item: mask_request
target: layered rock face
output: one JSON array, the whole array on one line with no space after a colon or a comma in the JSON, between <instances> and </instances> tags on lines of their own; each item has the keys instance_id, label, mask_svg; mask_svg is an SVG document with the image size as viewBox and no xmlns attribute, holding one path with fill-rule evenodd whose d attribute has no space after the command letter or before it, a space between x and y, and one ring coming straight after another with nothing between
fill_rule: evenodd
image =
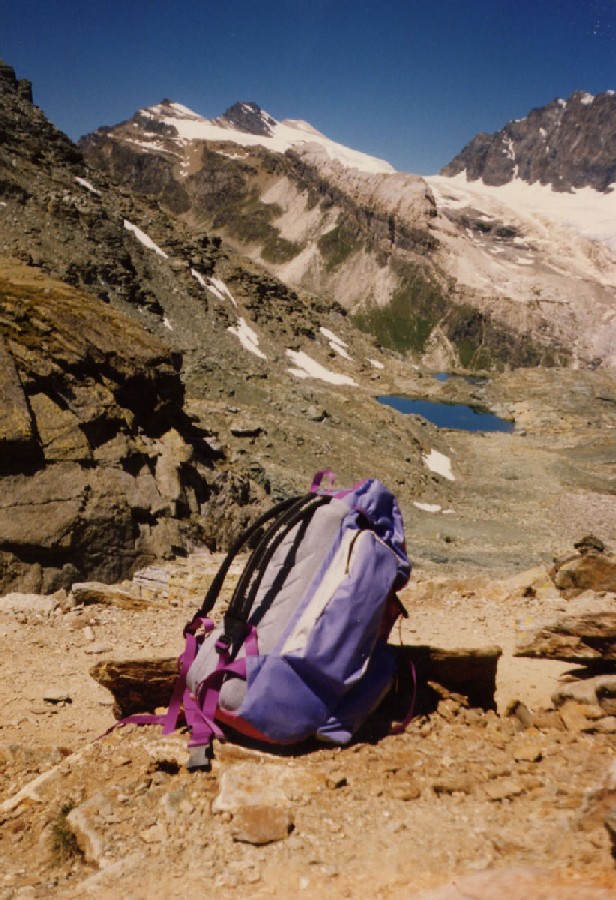
<instances>
[{"instance_id":1,"label":"layered rock face","mask_svg":"<svg viewBox=\"0 0 616 900\"><path fill-rule=\"evenodd\" d=\"M578 90L567 100L557 99L543 107L534 109L524 118L507 123L500 131L492 134L480 133L441 171L442 175L453 176L466 171L469 181L481 179L488 185L503 185L517 178L529 183L551 184L556 191L569 191L590 186L598 191L607 191L616 181L616 93L609 91L595 96Z\"/></svg>"},{"instance_id":2,"label":"layered rock face","mask_svg":"<svg viewBox=\"0 0 616 900\"><path fill-rule=\"evenodd\" d=\"M128 575L139 563L185 550L188 541L201 533L197 516L209 490L205 479L213 455L182 413L183 388L178 375L179 359L126 317L90 297L23 266L4 261L0 266L0 400L4 412L0 424L0 590L17 589L50 591L87 576L114 582Z\"/></svg>"}]
</instances>

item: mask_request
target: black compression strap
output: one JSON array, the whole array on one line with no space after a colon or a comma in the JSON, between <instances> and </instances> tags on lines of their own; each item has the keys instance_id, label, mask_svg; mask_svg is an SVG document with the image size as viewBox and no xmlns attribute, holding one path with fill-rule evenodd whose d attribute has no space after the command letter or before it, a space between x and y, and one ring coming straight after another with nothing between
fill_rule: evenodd
<instances>
[{"instance_id":1,"label":"black compression strap","mask_svg":"<svg viewBox=\"0 0 616 900\"><path fill-rule=\"evenodd\" d=\"M298 502L299 497L291 497L281 502L256 519L234 542L228 552L210 586L199 611L194 618L206 616L213 607L221 591L225 578L234 559L242 548L250 539L255 534L271 519L279 515Z\"/></svg>"},{"instance_id":2,"label":"black compression strap","mask_svg":"<svg viewBox=\"0 0 616 900\"><path fill-rule=\"evenodd\" d=\"M329 501L329 496L310 494L298 501L296 505L285 511L273 524L262 538L244 570L236 588L224 620L224 633L219 640L230 648L232 657L246 634L246 626L258 587L271 557L286 535L301 521L312 515L318 507Z\"/></svg>"}]
</instances>

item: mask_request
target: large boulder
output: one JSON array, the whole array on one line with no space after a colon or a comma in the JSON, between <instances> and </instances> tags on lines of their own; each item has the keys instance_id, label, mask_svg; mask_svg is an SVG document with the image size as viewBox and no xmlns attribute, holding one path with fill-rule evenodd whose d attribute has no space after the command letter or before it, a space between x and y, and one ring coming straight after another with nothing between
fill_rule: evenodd
<instances>
[{"instance_id":1,"label":"large boulder","mask_svg":"<svg viewBox=\"0 0 616 900\"><path fill-rule=\"evenodd\" d=\"M51 591L76 580L95 579L111 582L126 577L138 566L186 548L188 541L201 535L200 511L209 490L205 478L213 454L183 412L183 389L179 376L180 359L130 319L92 297L9 260L0 261L0 397L3 407L0 431L0 590Z\"/></svg>"}]
</instances>

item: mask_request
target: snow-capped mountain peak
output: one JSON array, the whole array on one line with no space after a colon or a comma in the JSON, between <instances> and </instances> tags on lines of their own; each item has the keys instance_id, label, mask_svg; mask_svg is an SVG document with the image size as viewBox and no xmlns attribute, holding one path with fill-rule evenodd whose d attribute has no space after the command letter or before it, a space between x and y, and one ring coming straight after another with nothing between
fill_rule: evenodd
<instances>
[{"instance_id":1,"label":"snow-capped mountain peak","mask_svg":"<svg viewBox=\"0 0 616 900\"><path fill-rule=\"evenodd\" d=\"M176 142L179 146L191 141L232 142L244 147L262 146L274 153L283 153L290 149L298 151L305 149L315 150L346 168L375 174L396 172L394 168L386 161L347 147L328 138L304 120L285 119L281 123L253 102L242 102L234 104L220 117L213 119L205 118L182 104L166 99L159 104L139 110L130 123L122 123L133 131L132 138L114 128L119 138L137 141L142 149L147 149L149 142L153 151L160 152L162 135L169 151ZM137 126L142 130L138 137L136 133Z\"/></svg>"}]
</instances>

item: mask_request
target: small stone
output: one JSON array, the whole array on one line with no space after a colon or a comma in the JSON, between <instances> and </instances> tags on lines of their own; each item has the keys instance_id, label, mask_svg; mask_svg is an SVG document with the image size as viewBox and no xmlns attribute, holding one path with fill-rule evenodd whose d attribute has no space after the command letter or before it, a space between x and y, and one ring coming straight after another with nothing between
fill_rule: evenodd
<instances>
[{"instance_id":1,"label":"small stone","mask_svg":"<svg viewBox=\"0 0 616 900\"><path fill-rule=\"evenodd\" d=\"M574 701L567 701L559 710L560 715L567 730L573 732L578 732L586 730L589 724L589 720L585 715L579 704Z\"/></svg>"},{"instance_id":2,"label":"small stone","mask_svg":"<svg viewBox=\"0 0 616 900\"><path fill-rule=\"evenodd\" d=\"M327 776L326 780L326 784L328 788L333 789L337 789L343 787L348 786L348 781L346 775L336 772Z\"/></svg>"},{"instance_id":3,"label":"small stone","mask_svg":"<svg viewBox=\"0 0 616 900\"><path fill-rule=\"evenodd\" d=\"M221 773L219 793L212 803L212 811L217 814L226 811L233 812L251 805L263 807L273 807L288 808L293 804L291 798L298 798L317 789L318 783L305 772L291 769L276 763L268 763L260 764L253 761L245 761L232 764Z\"/></svg>"},{"instance_id":4,"label":"small stone","mask_svg":"<svg viewBox=\"0 0 616 900\"><path fill-rule=\"evenodd\" d=\"M58 711L51 705L46 706L38 704L34 704L34 705L30 707L30 713L36 716L45 715L49 715Z\"/></svg>"},{"instance_id":5,"label":"small stone","mask_svg":"<svg viewBox=\"0 0 616 900\"><path fill-rule=\"evenodd\" d=\"M99 866L104 865L104 857L105 847L103 835L96 824L99 804L105 799L99 794L69 812L66 818L67 823L73 832L86 862Z\"/></svg>"},{"instance_id":6,"label":"small stone","mask_svg":"<svg viewBox=\"0 0 616 900\"><path fill-rule=\"evenodd\" d=\"M65 690L61 689L50 688L43 691L43 700L48 703L53 704L57 704L72 703L72 699L69 693Z\"/></svg>"},{"instance_id":7,"label":"small stone","mask_svg":"<svg viewBox=\"0 0 616 900\"><path fill-rule=\"evenodd\" d=\"M459 793L470 794L472 791L472 785L469 778L462 776L451 776L434 783L432 787L433 791L437 794L450 794Z\"/></svg>"},{"instance_id":8,"label":"small stone","mask_svg":"<svg viewBox=\"0 0 616 900\"><path fill-rule=\"evenodd\" d=\"M417 799L421 796L421 790L418 784L411 781L395 784L391 791L391 797L394 799L398 799L404 801L409 801Z\"/></svg>"},{"instance_id":9,"label":"small stone","mask_svg":"<svg viewBox=\"0 0 616 900\"><path fill-rule=\"evenodd\" d=\"M490 800L497 801L510 798L521 795L524 791L524 786L518 780L511 778L492 782L486 785L485 790L487 795Z\"/></svg>"},{"instance_id":10,"label":"small stone","mask_svg":"<svg viewBox=\"0 0 616 900\"><path fill-rule=\"evenodd\" d=\"M599 553L603 553L606 548L604 542L593 534L589 534L574 543L574 548L578 550L583 554L589 551L594 550Z\"/></svg>"},{"instance_id":11,"label":"small stone","mask_svg":"<svg viewBox=\"0 0 616 900\"><path fill-rule=\"evenodd\" d=\"M616 734L616 716L606 716L589 724L585 730L601 734Z\"/></svg>"},{"instance_id":12,"label":"small stone","mask_svg":"<svg viewBox=\"0 0 616 900\"><path fill-rule=\"evenodd\" d=\"M233 818L232 836L235 841L259 845L269 844L287 838L293 827L293 818L290 810L285 808L265 806L248 806L237 810Z\"/></svg>"},{"instance_id":13,"label":"small stone","mask_svg":"<svg viewBox=\"0 0 616 900\"><path fill-rule=\"evenodd\" d=\"M99 642L85 648L84 653L92 655L106 653L111 652L113 648L111 645Z\"/></svg>"},{"instance_id":14,"label":"small stone","mask_svg":"<svg viewBox=\"0 0 616 900\"><path fill-rule=\"evenodd\" d=\"M521 761L536 762L542 759L543 753L543 748L540 742L535 737L523 735L515 741L513 747L513 753L515 761Z\"/></svg>"},{"instance_id":15,"label":"small stone","mask_svg":"<svg viewBox=\"0 0 616 900\"><path fill-rule=\"evenodd\" d=\"M168 838L168 831L164 822L158 822L140 833L141 838L146 844L160 843L164 841Z\"/></svg>"},{"instance_id":16,"label":"small stone","mask_svg":"<svg viewBox=\"0 0 616 900\"><path fill-rule=\"evenodd\" d=\"M524 728L530 728L535 724L533 715L525 704L519 700L515 700L507 707L506 714L508 716L515 716Z\"/></svg>"},{"instance_id":17,"label":"small stone","mask_svg":"<svg viewBox=\"0 0 616 900\"><path fill-rule=\"evenodd\" d=\"M181 813L188 817L193 811L193 807L188 798L186 787L183 785L178 788L167 793L161 798L161 804L165 813L168 818L175 818Z\"/></svg>"},{"instance_id":18,"label":"small stone","mask_svg":"<svg viewBox=\"0 0 616 900\"><path fill-rule=\"evenodd\" d=\"M322 422L328 417L328 413L325 409L321 408L311 405L306 411L307 418L311 421L318 422Z\"/></svg>"}]
</instances>

